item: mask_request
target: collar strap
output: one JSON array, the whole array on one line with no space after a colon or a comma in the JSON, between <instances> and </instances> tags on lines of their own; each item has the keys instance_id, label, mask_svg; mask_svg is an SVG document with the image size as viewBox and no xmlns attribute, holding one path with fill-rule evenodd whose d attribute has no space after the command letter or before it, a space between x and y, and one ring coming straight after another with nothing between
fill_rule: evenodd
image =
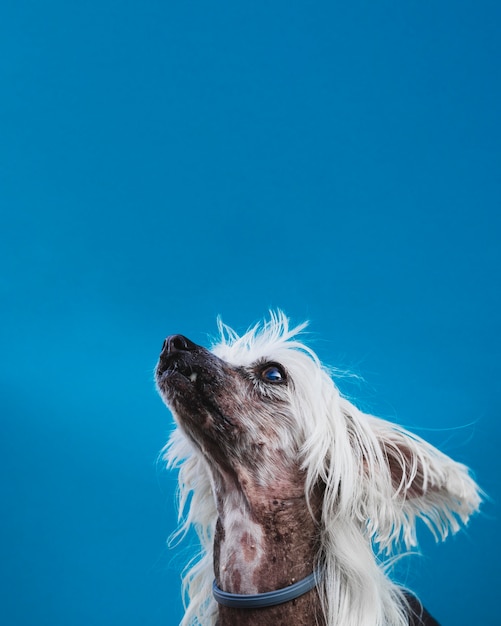
<instances>
[{"instance_id":1,"label":"collar strap","mask_svg":"<svg viewBox=\"0 0 501 626\"><path fill-rule=\"evenodd\" d=\"M216 601L220 604L229 607L243 609L255 609L275 606L295 599L303 595L315 587L319 578L319 572L315 571L305 578L287 587L273 591L257 594L236 594L222 591L217 585L215 579L213 583L213 595Z\"/></svg>"}]
</instances>

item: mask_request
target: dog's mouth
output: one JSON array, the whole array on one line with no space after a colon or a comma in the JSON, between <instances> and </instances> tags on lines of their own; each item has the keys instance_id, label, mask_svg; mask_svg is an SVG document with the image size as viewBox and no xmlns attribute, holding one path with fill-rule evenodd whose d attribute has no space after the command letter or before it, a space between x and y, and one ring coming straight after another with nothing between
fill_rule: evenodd
<instances>
[{"instance_id":1,"label":"dog's mouth","mask_svg":"<svg viewBox=\"0 0 501 626\"><path fill-rule=\"evenodd\" d=\"M179 355L175 354L159 360L156 370L156 379L159 384L166 382L170 379L174 379L177 377L181 377L188 380L192 383L196 383L199 374L198 369L194 363L187 359Z\"/></svg>"},{"instance_id":2,"label":"dog's mouth","mask_svg":"<svg viewBox=\"0 0 501 626\"><path fill-rule=\"evenodd\" d=\"M193 369L192 366L184 364L179 364L179 362L173 362L172 366L169 369L169 373L172 374L177 373L187 379L192 383L196 382L198 378L198 372Z\"/></svg>"},{"instance_id":3,"label":"dog's mouth","mask_svg":"<svg viewBox=\"0 0 501 626\"><path fill-rule=\"evenodd\" d=\"M219 394L230 383L229 376L222 361L206 349L193 343L184 336L174 335L165 340L156 369L156 380L159 391L177 419L189 430L198 429L201 425L210 428L210 424L216 425L220 435L223 430L228 431L234 429L234 424L226 409L221 406Z\"/></svg>"}]
</instances>

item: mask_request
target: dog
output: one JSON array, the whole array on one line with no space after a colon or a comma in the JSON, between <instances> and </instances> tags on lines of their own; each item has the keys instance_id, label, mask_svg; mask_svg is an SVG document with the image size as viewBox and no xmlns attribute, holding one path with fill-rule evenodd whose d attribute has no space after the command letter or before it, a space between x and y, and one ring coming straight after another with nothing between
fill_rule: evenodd
<instances>
[{"instance_id":1,"label":"dog","mask_svg":"<svg viewBox=\"0 0 501 626\"><path fill-rule=\"evenodd\" d=\"M177 426L163 452L168 466L179 469L180 534L194 526L201 544L201 554L184 575L185 614L180 626L196 625L207 626L429 626L437 623L412 594L389 579L388 570L396 555L417 545L416 524L420 518L439 541L458 531L479 508L483 494L464 465L456 462L419 437L391 422L363 413L341 395L330 374L300 336L307 323L294 327L280 310L241 336L219 321L220 341L209 351L181 335L170 335L164 342L155 374L158 391L173 415Z\"/></svg>"}]
</instances>

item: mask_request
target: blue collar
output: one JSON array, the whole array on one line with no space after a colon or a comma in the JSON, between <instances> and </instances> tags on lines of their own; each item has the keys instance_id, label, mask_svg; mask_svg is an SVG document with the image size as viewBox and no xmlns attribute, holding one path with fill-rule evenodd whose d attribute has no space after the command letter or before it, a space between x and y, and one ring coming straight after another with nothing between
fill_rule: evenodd
<instances>
[{"instance_id":1,"label":"blue collar","mask_svg":"<svg viewBox=\"0 0 501 626\"><path fill-rule=\"evenodd\" d=\"M255 609L275 606L297 598L303 595L315 587L319 578L319 572L315 571L305 578L287 587L273 591L257 594L237 594L225 592L220 589L214 580L213 587L213 595L216 601L220 604L228 607L244 609Z\"/></svg>"}]
</instances>

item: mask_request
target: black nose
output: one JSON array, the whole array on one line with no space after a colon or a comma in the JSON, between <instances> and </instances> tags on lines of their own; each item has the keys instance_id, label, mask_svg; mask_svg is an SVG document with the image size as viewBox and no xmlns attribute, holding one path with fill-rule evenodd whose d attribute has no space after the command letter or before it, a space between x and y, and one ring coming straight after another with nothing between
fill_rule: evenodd
<instances>
[{"instance_id":1,"label":"black nose","mask_svg":"<svg viewBox=\"0 0 501 626\"><path fill-rule=\"evenodd\" d=\"M190 352L195 350L199 347L186 337L182 335L176 334L178 335L172 335L167 337L164 341L161 354L161 357L166 357L166 356L181 352Z\"/></svg>"}]
</instances>

